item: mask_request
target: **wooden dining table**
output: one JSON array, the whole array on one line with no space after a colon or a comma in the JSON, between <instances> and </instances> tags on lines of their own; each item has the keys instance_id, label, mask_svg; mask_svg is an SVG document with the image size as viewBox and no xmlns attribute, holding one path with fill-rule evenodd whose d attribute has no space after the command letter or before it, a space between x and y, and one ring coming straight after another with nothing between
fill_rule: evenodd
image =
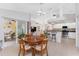
<instances>
[{"instance_id":1,"label":"wooden dining table","mask_svg":"<svg viewBox=\"0 0 79 59\"><path fill-rule=\"evenodd\" d=\"M35 49L34 51L35 45L39 45L37 44L43 40L39 38L41 37L36 36L38 37L32 37L32 39L27 39L29 40L25 39L24 41L29 44L30 48L31 46L32 56L35 56Z\"/></svg>"}]
</instances>

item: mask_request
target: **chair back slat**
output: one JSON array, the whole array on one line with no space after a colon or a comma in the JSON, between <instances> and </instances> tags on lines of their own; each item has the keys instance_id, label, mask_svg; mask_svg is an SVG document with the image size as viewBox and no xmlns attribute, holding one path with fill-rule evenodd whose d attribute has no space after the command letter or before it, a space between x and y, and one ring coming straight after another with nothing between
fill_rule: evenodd
<instances>
[{"instance_id":1,"label":"chair back slat","mask_svg":"<svg viewBox=\"0 0 79 59\"><path fill-rule=\"evenodd\" d=\"M22 39L20 39L19 42L20 48L25 48L25 41Z\"/></svg>"}]
</instances>

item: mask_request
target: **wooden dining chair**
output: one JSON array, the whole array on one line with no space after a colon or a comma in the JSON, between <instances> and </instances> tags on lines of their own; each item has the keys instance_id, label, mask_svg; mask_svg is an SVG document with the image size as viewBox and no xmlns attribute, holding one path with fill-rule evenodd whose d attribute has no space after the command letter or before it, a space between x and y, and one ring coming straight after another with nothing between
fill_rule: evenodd
<instances>
[{"instance_id":1,"label":"wooden dining chair","mask_svg":"<svg viewBox=\"0 0 79 59\"><path fill-rule=\"evenodd\" d=\"M21 53L23 56L24 56L26 52L30 50L31 48L27 43L25 40L21 39L19 41L19 51L18 55L20 56Z\"/></svg>"},{"instance_id":2,"label":"wooden dining chair","mask_svg":"<svg viewBox=\"0 0 79 59\"><path fill-rule=\"evenodd\" d=\"M27 37L28 44L29 44L31 48L32 56L35 56L34 44L35 44L34 41L34 37L32 36L28 36L30 37Z\"/></svg>"},{"instance_id":3,"label":"wooden dining chair","mask_svg":"<svg viewBox=\"0 0 79 59\"><path fill-rule=\"evenodd\" d=\"M47 46L48 40L47 39L43 39L43 40L38 42L38 44L34 47L36 48L34 48L36 53L40 53L41 57L42 56L46 53L47 57L48 55L48 51Z\"/></svg>"},{"instance_id":4,"label":"wooden dining chair","mask_svg":"<svg viewBox=\"0 0 79 59\"><path fill-rule=\"evenodd\" d=\"M45 34L40 34L40 38L41 36L44 40L46 38Z\"/></svg>"},{"instance_id":5,"label":"wooden dining chair","mask_svg":"<svg viewBox=\"0 0 79 59\"><path fill-rule=\"evenodd\" d=\"M28 37L32 37L32 34L30 33L28 34L27 34L24 36L26 40L27 38Z\"/></svg>"},{"instance_id":6,"label":"wooden dining chair","mask_svg":"<svg viewBox=\"0 0 79 59\"><path fill-rule=\"evenodd\" d=\"M18 55L20 56L20 54L25 55L25 43L23 39L20 39L19 42L19 51Z\"/></svg>"}]
</instances>

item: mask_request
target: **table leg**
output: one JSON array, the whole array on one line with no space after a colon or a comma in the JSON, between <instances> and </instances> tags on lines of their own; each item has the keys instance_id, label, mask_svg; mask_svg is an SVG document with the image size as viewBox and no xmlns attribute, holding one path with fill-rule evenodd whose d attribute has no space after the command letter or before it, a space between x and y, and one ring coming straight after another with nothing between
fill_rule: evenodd
<instances>
[{"instance_id":1,"label":"table leg","mask_svg":"<svg viewBox=\"0 0 79 59\"><path fill-rule=\"evenodd\" d=\"M33 47L32 48L32 56L35 56L35 51Z\"/></svg>"}]
</instances>

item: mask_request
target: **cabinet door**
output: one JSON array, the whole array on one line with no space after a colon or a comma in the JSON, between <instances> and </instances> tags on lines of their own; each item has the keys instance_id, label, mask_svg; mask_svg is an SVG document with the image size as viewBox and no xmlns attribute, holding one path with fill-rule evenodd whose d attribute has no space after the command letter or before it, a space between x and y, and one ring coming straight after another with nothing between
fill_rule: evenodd
<instances>
[{"instance_id":1,"label":"cabinet door","mask_svg":"<svg viewBox=\"0 0 79 59\"><path fill-rule=\"evenodd\" d=\"M72 39L76 39L76 33L74 32L69 32L68 35L68 37Z\"/></svg>"}]
</instances>

